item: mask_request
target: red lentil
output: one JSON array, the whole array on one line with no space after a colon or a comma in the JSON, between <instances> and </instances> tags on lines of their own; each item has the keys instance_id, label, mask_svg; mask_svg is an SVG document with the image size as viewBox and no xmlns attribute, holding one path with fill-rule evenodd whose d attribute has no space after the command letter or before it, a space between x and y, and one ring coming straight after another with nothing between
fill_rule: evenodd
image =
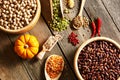
<instances>
[{"instance_id":1,"label":"red lentil","mask_svg":"<svg viewBox=\"0 0 120 80\"><path fill-rule=\"evenodd\" d=\"M64 61L62 57L57 55L53 55L55 56L51 56L48 60L46 67L46 70L48 74L50 77L51 78L53 79L54 78L58 76L61 71L62 73L63 67L63 65Z\"/></svg>"}]
</instances>

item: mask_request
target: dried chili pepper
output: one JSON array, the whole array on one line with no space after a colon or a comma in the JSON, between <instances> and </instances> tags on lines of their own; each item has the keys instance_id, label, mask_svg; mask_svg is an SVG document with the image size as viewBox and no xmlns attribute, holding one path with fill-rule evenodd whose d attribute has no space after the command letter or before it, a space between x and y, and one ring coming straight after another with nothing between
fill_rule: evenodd
<instances>
[{"instance_id":1,"label":"dried chili pepper","mask_svg":"<svg viewBox=\"0 0 120 80\"><path fill-rule=\"evenodd\" d=\"M98 36L102 35L101 34L100 30L101 32L101 27L102 21L98 16L97 21L97 28Z\"/></svg>"},{"instance_id":2,"label":"dried chili pepper","mask_svg":"<svg viewBox=\"0 0 120 80\"><path fill-rule=\"evenodd\" d=\"M68 38L69 42L72 43L75 47L78 43L79 45L79 41L76 37L78 36L73 32L72 31Z\"/></svg>"},{"instance_id":3,"label":"dried chili pepper","mask_svg":"<svg viewBox=\"0 0 120 80\"><path fill-rule=\"evenodd\" d=\"M92 33L91 37L94 37L96 34L96 26L94 21L92 19L91 25L92 29Z\"/></svg>"}]
</instances>

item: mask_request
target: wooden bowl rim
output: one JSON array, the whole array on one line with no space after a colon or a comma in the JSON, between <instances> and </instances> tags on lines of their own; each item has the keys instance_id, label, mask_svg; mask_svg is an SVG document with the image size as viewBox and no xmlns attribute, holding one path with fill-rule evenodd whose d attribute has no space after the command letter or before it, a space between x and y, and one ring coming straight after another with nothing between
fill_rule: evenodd
<instances>
[{"instance_id":1,"label":"wooden bowl rim","mask_svg":"<svg viewBox=\"0 0 120 80\"><path fill-rule=\"evenodd\" d=\"M39 0L37 0L37 10L33 19L29 24L24 27L17 30L14 30L6 29L1 26L0 27L1 30L6 32L15 34L16 33L21 33L26 32L32 29L35 25L39 19L41 12L41 4Z\"/></svg>"},{"instance_id":2,"label":"wooden bowl rim","mask_svg":"<svg viewBox=\"0 0 120 80\"><path fill-rule=\"evenodd\" d=\"M89 39L82 44L78 49L75 54L74 61L74 69L75 73L77 76L79 80L84 80L82 77L82 76L79 71L77 61L80 53L83 48L90 43L94 41L97 41L102 40L107 41L113 44L120 49L120 45L115 41L112 39L105 37L96 37Z\"/></svg>"}]
</instances>

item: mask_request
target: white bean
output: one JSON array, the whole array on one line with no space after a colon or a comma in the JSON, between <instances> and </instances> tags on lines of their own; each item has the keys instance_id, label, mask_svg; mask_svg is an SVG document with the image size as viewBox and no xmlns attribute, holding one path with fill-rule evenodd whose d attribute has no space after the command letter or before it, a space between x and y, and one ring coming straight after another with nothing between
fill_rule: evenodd
<instances>
[{"instance_id":1,"label":"white bean","mask_svg":"<svg viewBox=\"0 0 120 80\"><path fill-rule=\"evenodd\" d=\"M75 4L74 0L68 0L68 6L69 8L73 8L75 5Z\"/></svg>"}]
</instances>

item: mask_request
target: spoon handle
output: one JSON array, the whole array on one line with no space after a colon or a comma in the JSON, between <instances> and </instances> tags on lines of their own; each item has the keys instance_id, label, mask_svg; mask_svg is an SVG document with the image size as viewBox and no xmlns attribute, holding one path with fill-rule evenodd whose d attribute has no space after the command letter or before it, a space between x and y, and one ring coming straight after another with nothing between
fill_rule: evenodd
<instances>
[{"instance_id":1,"label":"spoon handle","mask_svg":"<svg viewBox=\"0 0 120 80\"><path fill-rule=\"evenodd\" d=\"M41 60L42 60L46 52L47 51L42 50L42 51L38 53L37 58Z\"/></svg>"},{"instance_id":2,"label":"spoon handle","mask_svg":"<svg viewBox=\"0 0 120 80\"><path fill-rule=\"evenodd\" d=\"M78 16L82 16L83 7L84 7L86 0L81 0L80 10Z\"/></svg>"},{"instance_id":3,"label":"spoon handle","mask_svg":"<svg viewBox=\"0 0 120 80\"><path fill-rule=\"evenodd\" d=\"M62 18L64 18L63 9L63 2L62 4L63 0L60 0L60 9Z\"/></svg>"}]
</instances>

